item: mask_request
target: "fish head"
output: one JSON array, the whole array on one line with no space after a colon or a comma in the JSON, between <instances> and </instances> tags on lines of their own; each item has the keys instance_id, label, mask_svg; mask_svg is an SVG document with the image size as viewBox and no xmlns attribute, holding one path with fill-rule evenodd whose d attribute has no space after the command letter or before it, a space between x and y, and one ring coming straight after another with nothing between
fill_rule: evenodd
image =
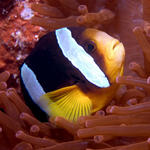
<instances>
[{"instance_id":1,"label":"fish head","mask_svg":"<svg viewBox=\"0 0 150 150\"><path fill-rule=\"evenodd\" d=\"M89 29L85 29L82 33L82 39L84 39L82 43L82 44L84 48L94 59L97 64L103 71L109 80L110 83L114 83L116 79L117 76L121 76L123 73L124 64L125 54L125 49L122 43L117 39L113 37L102 31L96 29L88 28Z\"/></svg>"}]
</instances>

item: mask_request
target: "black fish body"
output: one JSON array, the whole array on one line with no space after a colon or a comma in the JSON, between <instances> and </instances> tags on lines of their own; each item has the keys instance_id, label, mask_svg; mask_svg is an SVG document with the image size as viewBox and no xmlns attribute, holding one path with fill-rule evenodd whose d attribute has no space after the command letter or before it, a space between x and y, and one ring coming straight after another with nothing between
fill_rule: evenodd
<instances>
[{"instance_id":1,"label":"black fish body","mask_svg":"<svg viewBox=\"0 0 150 150\"><path fill-rule=\"evenodd\" d=\"M42 37L38 42L35 47L32 51L30 55L25 59L24 63L27 64L30 69L36 74L37 80L38 80L45 91L46 92L53 91L66 86L70 86L76 84L80 85L81 87L85 88L85 86L82 86L87 84L90 85L86 87L88 87L92 86L91 84L87 82L85 78L71 63L62 53L57 42L55 32L50 32ZM21 83L25 99L27 104L31 107L34 114L34 115L42 121L46 121L48 116L47 116L45 112L40 109L33 101L26 89L24 84L21 79Z\"/></svg>"}]
</instances>

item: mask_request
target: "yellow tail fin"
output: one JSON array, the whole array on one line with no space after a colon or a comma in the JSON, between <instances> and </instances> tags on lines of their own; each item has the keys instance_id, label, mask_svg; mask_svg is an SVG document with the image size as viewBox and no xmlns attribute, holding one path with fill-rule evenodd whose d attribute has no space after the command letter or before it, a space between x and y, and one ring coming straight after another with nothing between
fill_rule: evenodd
<instances>
[{"instance_id":1,"label":"yellow tail fin","mask_svg":"<svg viewBox=\"0 0 150 150\"><path fill-rule=\"evenodd\" d=\"M43 109L46 110L49 115L53 117L59 116L63 117L68 120L72 121L76 121L80 116L85 116L90 114L91 112L92 107L92 103L90 99L83 93L77 85L72 85L74 86L70 86L59 89L55 91L49 92L45 94L42 96L41 97L39 102Z\"/></svg>"}]
</instances>

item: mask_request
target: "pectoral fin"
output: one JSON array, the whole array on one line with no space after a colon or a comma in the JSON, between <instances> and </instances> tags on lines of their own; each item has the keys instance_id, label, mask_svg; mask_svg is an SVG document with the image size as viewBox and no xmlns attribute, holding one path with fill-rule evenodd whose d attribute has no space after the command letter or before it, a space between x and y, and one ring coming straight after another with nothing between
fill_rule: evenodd
<instances>
[{"instance_id":1,"label":"pectoral fin","mask_svg":"<svg viewBox=\"0 0 150 150\"><path fill-rule=\"evenodd\" d=\"M92 107L92 103L90 99L83 93L77 85L72 85L74 86L70 86L59 89L55 91L49 92L45 94L42 96L41 97L39 102L41 106L49 115L54 117L59 116L63 117L68 120L72 121L76 121L80 116L85 116L90 114L91 112Z\"/></svg>"}]
</instances>

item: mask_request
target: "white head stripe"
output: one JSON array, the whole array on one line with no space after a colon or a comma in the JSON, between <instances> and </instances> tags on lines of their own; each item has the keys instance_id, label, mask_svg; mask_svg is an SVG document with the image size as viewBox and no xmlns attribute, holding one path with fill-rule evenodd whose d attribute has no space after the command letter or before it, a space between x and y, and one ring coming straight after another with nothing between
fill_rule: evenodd
<instances>
[{"instance_id":1,"label":"white head stripe","mask_svg":"<svg viewBox=\"0 0 150 150\"><path fill-rule=\"evenodd\" d=\"M94 84L99 87L108 87L110 86L109 82L107 78L100 68L97 65L94 61L94 59L79 45L77 43L72 36L70 30L66 28L63 28L56 30L56 37L58 41L58 43L64 55L75 67L79 69L79 70L85 77L88 81Z\"/></svg>"}]
</instances>

